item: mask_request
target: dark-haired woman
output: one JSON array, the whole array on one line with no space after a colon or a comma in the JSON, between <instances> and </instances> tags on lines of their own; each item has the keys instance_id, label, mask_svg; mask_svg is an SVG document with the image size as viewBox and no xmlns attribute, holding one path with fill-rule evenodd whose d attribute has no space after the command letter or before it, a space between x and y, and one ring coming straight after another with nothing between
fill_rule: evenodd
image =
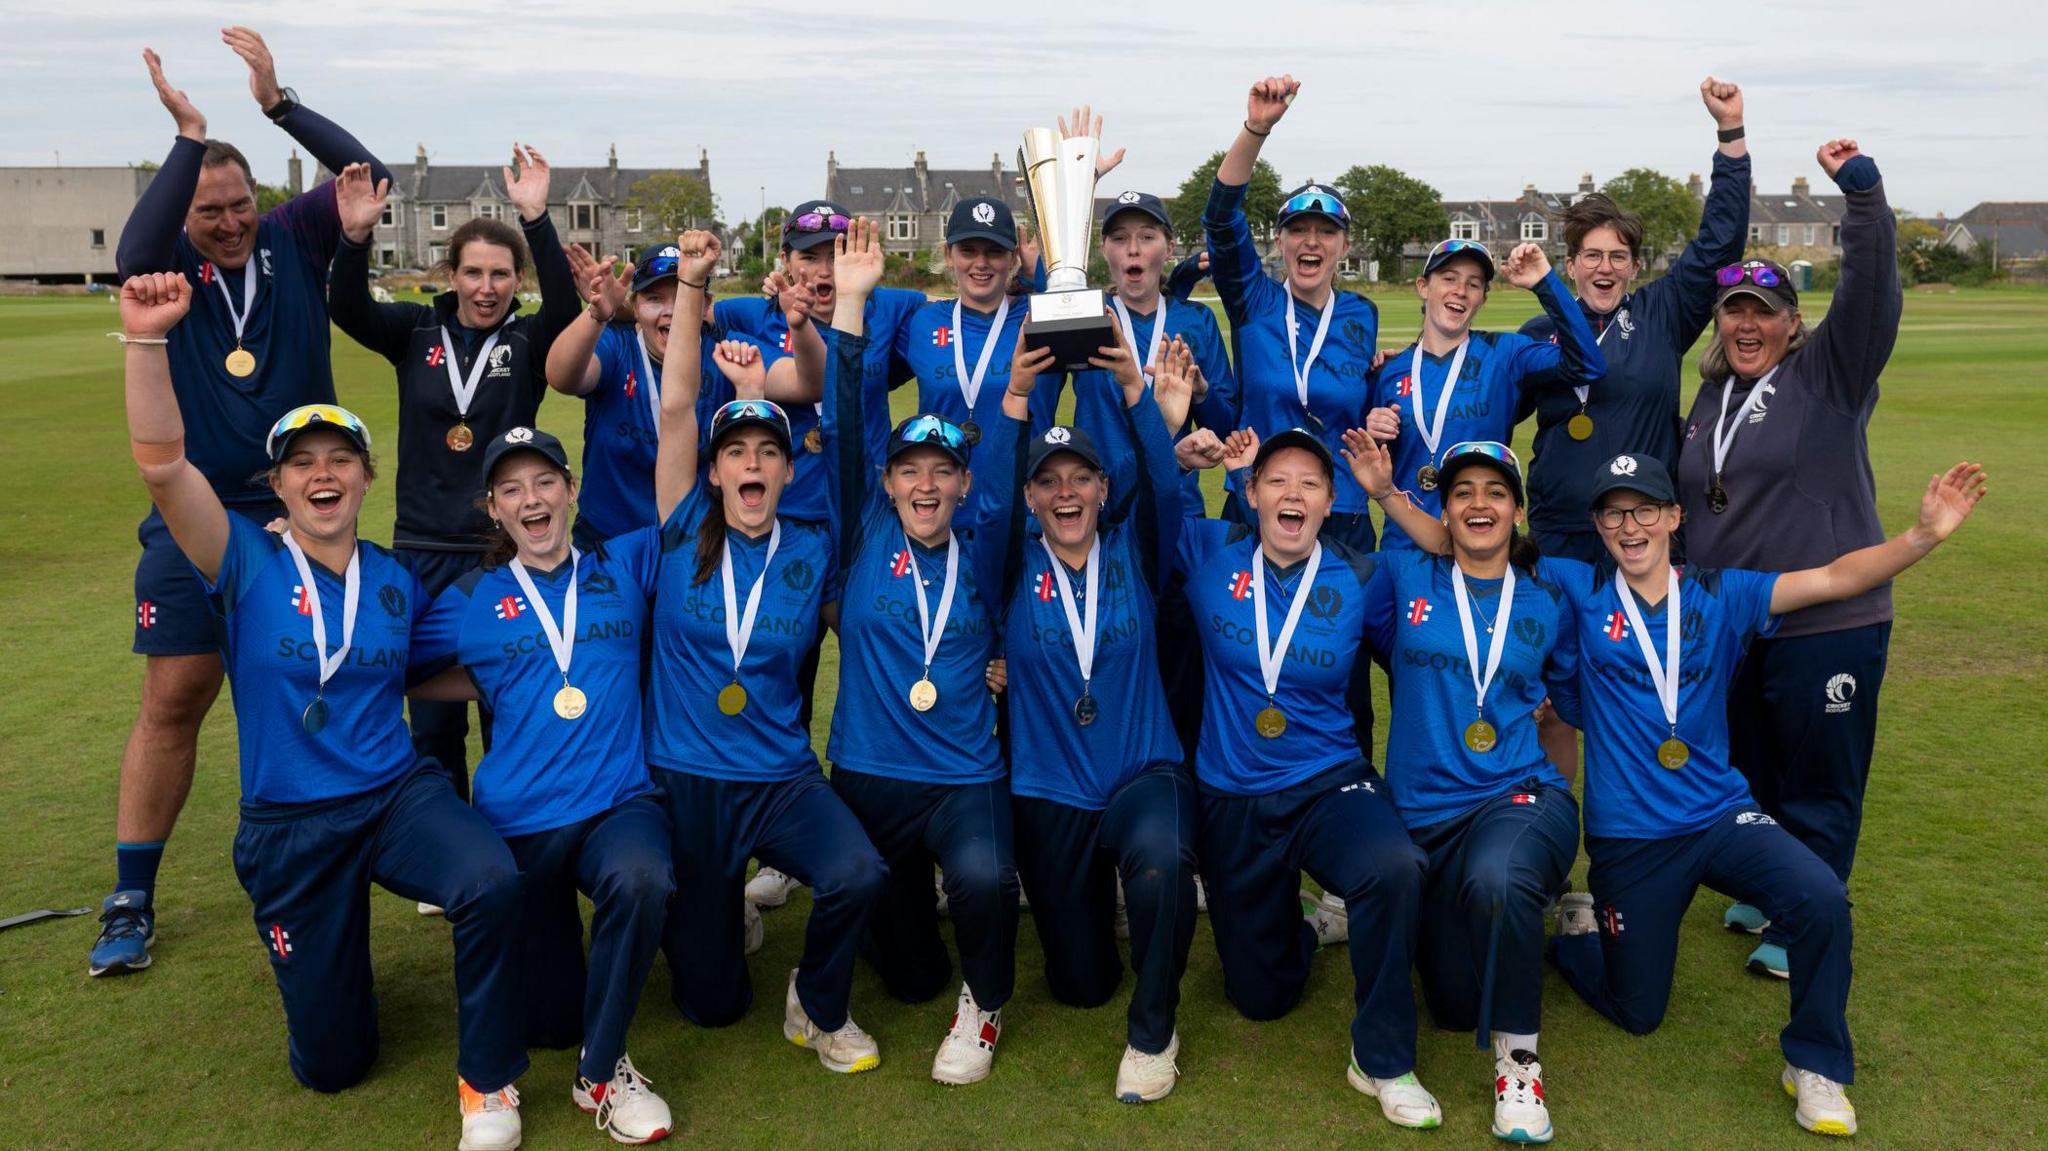
<instances>
[{"instance_id":1,"label":"dark-haired woman","mask_svg":"<svg viewBox=\"0 0 2048 1151\"><path fill-rule=\"evenodd\" d=\"M504 191L520 216L520 227L483 217L465 222L450 236L445 263L451 286L430 305L376 302L370 294L367 245L388 199L389 181L374 182L368 165L351 165L341 172L334 187L343 236L331 269L329 310L339 329L395 366L399 393L394 550L432 598L477 566L491 538L489 522L468 496L478 487L480 449L514 427L531 426L545 390L545 362L549 343L575 316L576 290L548 212L549 167L537 149L514 145L518 171L503 169ZM421 753L440 759L467 792L467 704L416 699L410 706L413 739ZM530 261L538 277L544 302L537 321L519 314L518 292ZM487 749L490 741L489 709L479 709Z\"/></svg>"}]
</instances>

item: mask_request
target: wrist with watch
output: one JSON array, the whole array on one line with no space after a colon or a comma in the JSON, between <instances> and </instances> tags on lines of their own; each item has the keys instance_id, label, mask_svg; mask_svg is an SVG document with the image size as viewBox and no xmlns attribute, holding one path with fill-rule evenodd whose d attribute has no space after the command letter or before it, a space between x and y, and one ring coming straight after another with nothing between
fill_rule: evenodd
<instances>
[{"instance_id":1,"label":"wrist with watch","mask_svg":"<svg viewBox=\"0 0 2048 1151\"><path fill-rule=\"evenodd\" d=\"M277 101L263 109L264 115L273 122L279 121L301 105L294 88L284 86L279 88L280 97Z\"/></svg>"}]
</instances>

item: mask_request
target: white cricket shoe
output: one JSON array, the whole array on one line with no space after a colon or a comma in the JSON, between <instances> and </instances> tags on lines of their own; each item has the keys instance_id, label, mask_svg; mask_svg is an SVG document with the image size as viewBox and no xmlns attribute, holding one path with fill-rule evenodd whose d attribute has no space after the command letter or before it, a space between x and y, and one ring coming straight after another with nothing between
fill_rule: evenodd
<instances>
[{"instance_id":1,"label":"white cricket shoe","mask_svg":"<svg viewBox=\"0 0 2048 1151\"><path fill-rule=\"evenodd\" d=\"M810 1019L800 1003L795 984L797 971L792 969L786 995L783 1034L795 1045L813 1050L823 1066L832 1071L847 1074L869 1071L880 1065L879 1045L854 1022L850 1015L840 1029L828 1032L821 1029Z\"/></svg>"},{"instance_id":2,"label":"white cricket shoe","mask_svg":"<svg viewBox=\"0 0 2048 1151\"><path fill-rule=\"evenodd\" d=\"M1304 889L1299 892L1304 918L1315 931L1319 948L1331 946L1348 940L1348 917L1339 900L1338 910L1333 910L1316 896Z\"/></svg>"},{"instance_id":3,"label":"white cricket shoe","mask_svg":"<svg viewBox=\"0 0 2048 1151\"><path fill-rule=\"evenodd\" d=\"M480 1093L459 1077L458 1093L463 1127L458 1151L515 1151L521 1144L522 1130L517 1089L510 1085L488 1094Z\"/></svg>"},{"instance_id":4,"label":"white cricket shoe","mask_svg":"<svg viewBox=\"0 0 2048 1151\"><path fill-rule=\"evenodd\" d=\"M932 1071L933 1080L943 1084L966 1085L986 1079L991 1071L995 1049L1001 1033L1001 1011L985 1012L980 1009L967 985L963 983L950 1028L935 1056Z\"/></svg>"},{"instance_id":5,"label":"white cricket shoe","mask_svg":"<svg viewBox=\"0 0 2048 1151\"><path fill-rule=\"evenodd\" d=\"M1567 892L1559 898L1557 910L1557 933L1562 936L1571 936L1593 934L1597 931L1597 920L1594 913L1594 901L1589 893Z\"/></svg>"},{"instance_id":6,"label":"white cricket shoe","mask_svg":"<svg viewBox=\"0 0 2048 1151\"><path fill-rule=\"evenodd\" d=\"M1154 1054L1145 1053L1127 1044L1120 1061L1116 1084L1116 1098L1122 1103L1141 1103L1157 1101L1171 1093L1176 1084L1178 1075L1177 1060L1179 1046L1177 1030L1164 1051Z\"/></svg>"},{"instance_id":7,"label":"white cricket shoe","mask_svg":"<svg viewBox=\"0 0 2048 1151\"><path fill-rule=\"evenodd\" d=\"M1855 1135L1857 1128L1854 1108L1846 1096L1843 1085L1817 1073L1793 1067L1788 1064L1783 1070L1781 1081L1785 1091L1796 1099L1795 1119L1801 1127L1816 1134L1843 1137Z\"/></svg>"},{"instance_id":8,"label":"white cricket shoe","mask_svg":"<svg viewBox=\"0 0 2048 1151\"><path fill-rule=\"evenodd\" d=\"M1385 1118L1398 1126L1417 1129L1432 1129L1441 1126L1441 1109L1435 1097L1422 1086L1412 1070L1394 1078L1380 1079L1366 1075L1359 1067L1354 1056L1347 1069L1347 1079L1353 1087L1363 1093L1378 1099Z\"/></svg>"},{"instance_id":9,"label":"white cricket shoe","mask_svg":"<svg viewBox=\"0 0 2048 1151\"><path fill-rule=\"evenodd\" d=\"M765 926L762 914L758 907L751 901L743 901L744 951L745 955L752 955L760 949L765 939Z\"/></svg>"},{"instance_id":10,"label":"white cricket shoe","mask_svg":"<svg viewBox=\"0 0 2048 1151\"><path fill-rule=\"evenodd\" d=\"M1206 888L1201 876L1197 874L1194 878L1196 913L1201 914L1206 913L1208 909L1208 902L1206 894Z\"/></svg>"},{"instance_id":11,"label":"white cricket shoe","mask_svg":"<svg viewBox=\"0 0 2048 1151\"><path fill-rule=\"evenodd\" d=\"M792 892L802 885L794 878L772 867L763 864L745 886L745 899L756 908L776 908L786 904Z\"/></svg>"},{"instance_id":12,"label":"white cricket shoe","mask_svg":"<svg viewBox=\"0 0 2048 1151\"><path fill-rule=\"evenodd\" d=\"M935 872L934 877L936 908L937 915L941 918L949 918L950 914L949 898L944 888L942 874Z\"/></svg>"},{"instance_id":13,"label":"white cricket shoe","mask_svg":"<svg viewBox=\"0 0 2048 1151\"><path fill-rule=\"evenodd\" d=\"M445 910L441 906L425 901L419 901L416 906L417 912L421 917L441 917L445 916Z\"/></svg>"},{"instance_id":14,"label":"white cricket shoe","mask_svg":"<svg viewBox=\"0 0 2048 1151\"><path fill-rule=\"evenodd\" d=\"M1541 1078L1541 1066L1534 1052L1523 1050L1507 1051L1497 1040L1494 1047L1496 1097L1492 1131L1496 1137L1508 1142L1533 1144L1550 1142L1554 1135Z\"/></svg>"},{"instance_id":15,"label":"white cricket shoe","mask_svg":"<svg viewBox=\"0 0 2048 1151\"><path fill-rule=\"evenodd\" d=\"M1345 902L1342 897L1333 892L1325 891L1318 899L1319 905L1339 915L1348 915L1348 910Z\"/></svg>"},{"instance_id":16,"label":"white cricket shoe","mask_svg":"<svg viewBox=\"0 0 2048 1151\"><path fill-rule=\"evenodd\" d=\"M572 1089L572 1101L584 1112L595 1116L597 1126L620 1144L641 1145L666 1138L673 1129L672 1113L665 1101L650 1089L650 1081L640 1074L626 1055L617 1061L613 1077L606 1083L596 1083L580 1076Z\"/></svg>"}]
</instances>

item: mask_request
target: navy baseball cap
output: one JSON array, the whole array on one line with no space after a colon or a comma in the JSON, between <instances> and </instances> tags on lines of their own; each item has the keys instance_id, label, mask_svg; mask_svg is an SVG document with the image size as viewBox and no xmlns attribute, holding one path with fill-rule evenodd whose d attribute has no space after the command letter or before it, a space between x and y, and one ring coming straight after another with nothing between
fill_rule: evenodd
<instances>
[{"instance_id":1,"label":"navy baseball cap","mask_svg":"<svg viewBox=\"0 0 2048 1151\"><path fill-rule=\"evenodd\" d=\"M1455 259L1462 257L1476 260L1480 267L1484 281L1490 283L1495 276L1495 265L1489 249L1477 240L1449 239L1438 243L1430 252L1420 274L1425 278Z\"/></svg>"},{"instance_id":2,"label":"navy baseball cap","mask_svg":"<svg viewBox=\"0 0 2048 1151\"><path fill-rule=\"evenodd\" d=\"M1017 230L1012 210L1003 200L991 197L971 197L958 202L952 210L946 229L945 243L951 245L971 239L988 240L1007 250L1014 250L1018 242Z\"/></svg>"},{"instance_id":3,"label":"navy baseball cap","mask_svg":"<svg viewBox=\"0 0 2048 1151\"><path fill-rule=\"evenodd\" d=\"M730 401L720 406L714 414L709 425L709 442L713 449L728 436L749 427L759 427L768 430L787 456L791 451L792 439L787 415L779 405L764 399Z\"/></svg>"},{"instance_id":4,"label":"navy baseball cap","mask_svg":"<svg viewBox=\"0 0 2048 1151\"><path fill-rule=\"evenodd\" d=\"M1447 494L1459 472L1470 466L1485 466L1501 474L1510 488L1517 506L1525 505L1526 499L1521 468L1518 458L1508 446L1495 441L1468 441L1453 444L1446 448L1438 466L1438 489Z\"/></svg>"},{"instance_id":5,"label":"navy baseball cap","mask_svg":"<svg viewBox=\"0 0 2048 1151\"><path fill-rule=\"evenodd\" d=\"M1275 228L1282 228L1294 220L1312 216L1320 216L1329 220L1345 231L1351 228L1351 217L1341 198L1331 190L1313 181L1287 195L1275 219Z\"/></svg>"},{"instance_id":6,"label":"navy baseball cap","mask_svg":"<svg viewBox=\"0 0 2048 1151\"><path fill-rule=\"evenodd\" d=\"M911 417L898 424L891 434L884 461L891 462L907 451L922 446L938 448L963 467L969 466L969 453L972 445L966 432L961 426L934 414L927 413Z\"/></svg>"},{"instance_id":7,"label":"navy baseball cap","mask_svg":"<svg viewBox=\"0 0 2048 1151\"><path fill-rule=\"evenodd\" d=\"M1600 465L1596 471L1589 505L1596 510L1609 492L1624 490L1637 492L1657 502L1670 504L1679 502L1667 466L1656 457L1644 454L1622 454Z\"/></svg>"},{"instance_id":8,"label":"navy baseball cap","mask_svg":"<svg viewBox=\"0 0 2048 1151\"><path fill-rule=\"evenodd\" d=\"M1798 308L1798 297L1785 267L1770 261L1751 260L1721 268L1716 272L1717 292L1715 304L1716 311L1731 297L1744 294L1755 296L1775 311Z\"/></svg>"},{"instance_id":9,"label":"navy baseball cap","mask_svg":"<svg viewBox=\"0 0 2048 1151\"><path fill-rule=\"evenodd\" d=\"M556 468L567 474L570 470L565 450L559 439L551 434L528 426L517 426L490 440L482 459L482 473L486 491L490 488L491 478L499 462L508 456L520 452L531 452L540 456Z\"/></svg>"},{"instance_id":10,"label":"navy baseball cap","mask_svg":"<svg viewBox=\"0 0 2048 1151\"><path fill-rule=\"evenodd\" d=\"M853 217L847 209L829 200L811 200L798 205L785 217L782 227L782 248L801 251L833 243L836 236L844 234Z\"/></svg>"},{"instance_id":11,"label":"navy baseball cap","mask_svg":"<svg viewBox=\"0 0 2048 1151\"><path fill-rule=\"evenodd\" d=\"M371 437L366 424L350 410L331 404L310 404L292 409L273 424L266 441L267 453L272 464L281 463L294 439L307 432L322 429L336 431L354 443L359 450L366 452L370 449Z\"/></svg>"},{"instance_id":12,"label":"navy baseball cap","mask_svg":"<svg viewBox=\"0 0 2048 1151\"><path fill-rule=\"evenodd\" d=\"M1101 457L1092 438L1086 431L1070 426L1053 426L1033 439L1027 454L1026 477L1033 477L1053 456L1063 453L1071 454L1095 470L1102 471Z\"/></svg>"},{"instance_id":13,"label":"navy baseball cap","mask_svg":"<svg viewBox=\"0 0 2048 1151\"><path fill-rule=\"evenodd\" d=\"M674 244L666 244L649 253L644 253L637 263L630 291L637 293L644 291L662 280L677 278L681 259L680 249Z\"/></svg>"},{"instance_id":14,"label":"navy baseball cap","mask_svg":"<svg viewBox=\"0 0 2048 1151\"><path fill-rule=\"evenodd\" d=\"M1136 212L1148 217L1163 226L1170 236L1174 230L1163 201L1155 195L1136 191L1124 191L1105 207L1102 224L1105 233L1116 216L1126 212Z\"/></svg>"},{"instance_id":15,"label":"navy baseball cap","mask_svg":"<svg viewBox=\"0 0 2048 1151\"><path fill-rule=\"evenodd\" d=\"M1255 476L1273 455L1284 449L1297 448L1307 450L1316 457L1327 477L1334 478L1335 460L1329 448L1321 439L1304 429L1297 427L1284 430L1262 441L1255 455L1251 470Z\"/></svg>"}]
</instances>

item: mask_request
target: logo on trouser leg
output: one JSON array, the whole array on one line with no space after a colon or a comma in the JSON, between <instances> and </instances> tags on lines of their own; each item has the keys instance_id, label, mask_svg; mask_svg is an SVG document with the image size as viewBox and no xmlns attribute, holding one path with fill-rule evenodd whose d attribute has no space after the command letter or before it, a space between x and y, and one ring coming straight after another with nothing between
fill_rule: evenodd
<instances>
[{"instance_id":1,"label":"logo on trouser leg","mask_svg":"<svg viewBox=\"0 0 2048 1151\"><path fill-rule=\"evenodd\" d=\"M266 934L267 945L279 962L288 962L293 951L289 933L279 924L274 923Z\"/></svg>"},{"instance_id":2,"label":"logo on trouser leg","mask_svg":"<svg viewBox=\"0 0 2048 1151\"><path fill-rule=\"evenodd\" d=\"M1857 682L1853 675L1842 673L1834 676L1827 682L1824 692L1827 702L1825 708L1826 714L1842 714L1851 711L1853 698L1857 689Z\"/></svg>"},{"instance_id":3,"label":"logo on trouser leg","mask_svg":"<svg viewBox=\"0 0 2048 1151\"><path fill-rule=\"evenodd\" d=\"M153 628L158 614L157 606L153 601L144 600L138 602L137 613L137 626L145 630Z\"/></svg>"},{"instance_id":4,"label":"logo on trouser leg","mask_svg":"<svg viewBox=\"0 0 2048 1151\"><path fill-rule=\"evenodd\" d=\"M1761 825L1776 826L1777 822L1772 816L1756 811L1746 811L1738 814L1735 821L1738 826L1753 825Z\"/></svg>"},{"instance_id":5,"label":"logo on trouser leg","mask_svg":"<svg viewBox=\"0 0 2048 1151\"><path fill-rule=\"evenodd\" d=\"M1619 936L1625 929L1622 912L1611 906L1598 909L1598 914L1601 933L1611 938Z\"/></svg>"}]
</instances>

